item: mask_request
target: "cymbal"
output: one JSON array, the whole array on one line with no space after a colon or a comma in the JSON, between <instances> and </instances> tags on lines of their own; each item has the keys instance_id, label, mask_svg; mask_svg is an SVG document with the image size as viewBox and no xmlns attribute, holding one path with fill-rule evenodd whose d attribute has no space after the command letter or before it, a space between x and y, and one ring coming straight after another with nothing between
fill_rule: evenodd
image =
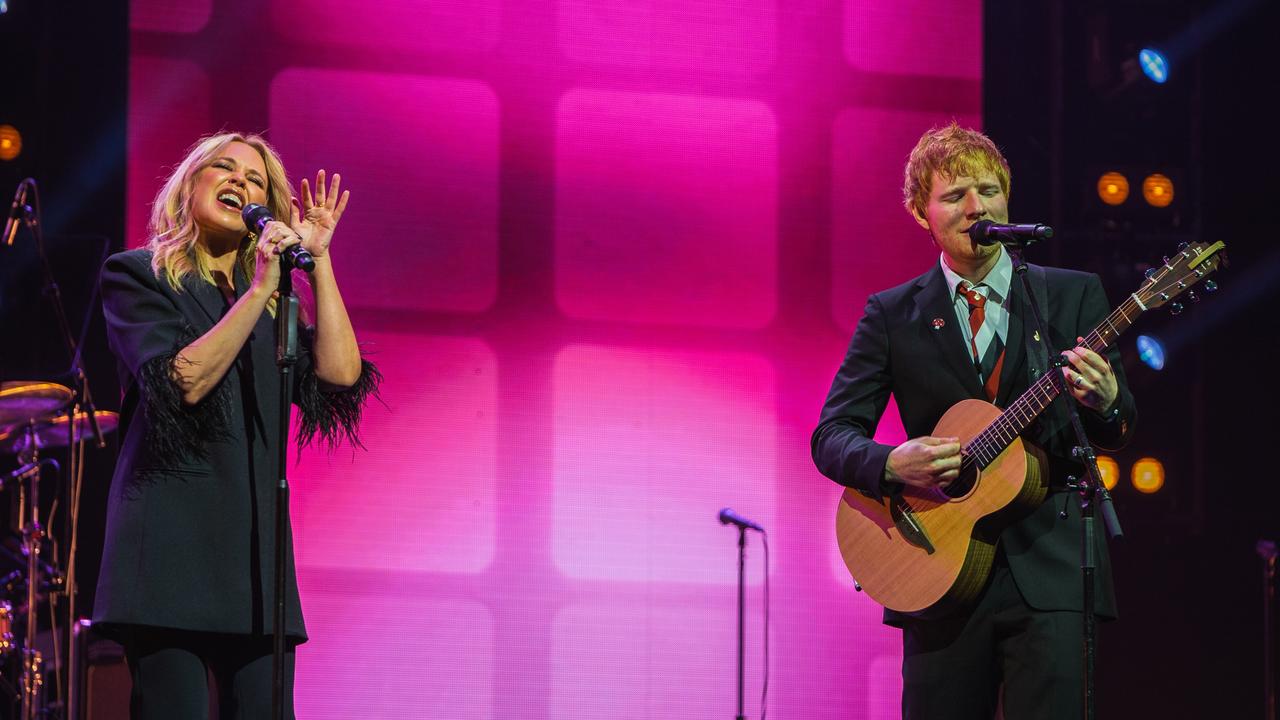
<instances>
[{"instance_id":1,"label":"cymbal","mask_svg":"<svg viewBox=\"0 0 1280 720\"><path fill-rule=\"evenodd\" d=\"M18 453L28 448L33 439L37 448L64 447L68 444L68 418L64 415L34 425L12 428L8 432L0 433L0 453ZM102 432L106 434L114 431L120 422L118 413L110 411L95 411L95 416ZM88 414L80 411L76 416L76 437L90 439L92 431Z\"/></svg>"},{"instance_id":2,"label":"cymbal","mask_svg":"<svg viewBox=\"0 0 1280 720\"><path fill-rule=\"evenodd\" d=\"M39 422L53 417L68 406L74 396L72 390L60 384L40 381L7 381L0 384L0 428Z\"/></svg>"}]
</instances>

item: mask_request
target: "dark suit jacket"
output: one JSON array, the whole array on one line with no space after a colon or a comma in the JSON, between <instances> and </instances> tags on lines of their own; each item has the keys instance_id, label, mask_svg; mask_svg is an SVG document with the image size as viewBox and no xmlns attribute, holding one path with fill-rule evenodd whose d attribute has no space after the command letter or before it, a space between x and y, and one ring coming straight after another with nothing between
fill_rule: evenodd
<instances>
[{"instance_id":1,"label":"dark suit jacket","mask_svg":"<svg viewBox=\"0 0 1280 720\"><path fill-rule=\"evenodd\" d=\"M176 352L209 330L230 307L218 289L194 277L184 281L180 293L150 270L151 251L135 250L110 256L102 272L102 294L110 348L116 354L123 396L121 412L122 447L110 490L103 560L93 618L109 632L120 625L143 625L218 633L267 634L273 633L274 520L280 376L275 361L274 319L264 311L239 356L215 390L195 407L186 406L167 374ZM352 401L342 393L318 393L304 332L293 397L304 413L335 412L324 404ZM306 639L295 576L290 531L287 552L286 633L296 639ZM236 286L243 292L249 281L237 270Z\"/></svg>"},{"instance_id":2,"label":"dark suit jacket","mask_svg":"<svg viewBox=\"0 0 1280 720\"><path fill-rule=\"evenodd\" d=\"M986 399L957 322L952 298L940 266L906 283L871 296L832 386L811 440L814 463L823 474L839 483L881 498L881 481L891 446L873 442L872 437L891 393L895 398L908 438L930 435L939 418L956 402L970 398ZM1054 492L1032 515L1006 529L999 539L1020 592L1033 608L1045 610L1081 610L1080 515L1076 497ZM1043 308L1053 354L1076 346L1076 337L1086 335L1111 311L1097 275L1044 267L1048 308ZM1005 360L995 405L1004 408L1033 381L1024 345L1024 329L1031 321L1021 281L1015 274L1010 292L1010 316ZM1050 482L1060 485L1067 474L1082 475L1081 467L1070 458L1075 436L1058 402L1023 434L1050 456ZM1092 444L1105 449L1117 449L1129 440L1137 414L1116 349L1106 353L1119 383L1119 417L1109 421L1086 409L1080 412ZM1116 610L1106 544L1099 529L1096 610L1103 617L1115 617ZM900 625L904 617L886 610L886 622ZM1056 516L1065 504L1071 515L1064 521ZM945 321L941 329L934 329L934 318Z\"/></svg>"}]
</instances>

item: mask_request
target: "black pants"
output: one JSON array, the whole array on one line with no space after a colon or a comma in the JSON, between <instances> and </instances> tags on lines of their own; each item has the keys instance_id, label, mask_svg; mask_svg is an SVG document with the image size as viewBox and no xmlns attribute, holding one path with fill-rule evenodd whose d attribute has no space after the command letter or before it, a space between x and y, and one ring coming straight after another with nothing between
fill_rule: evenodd
<instances>
[{"instance_id":1,"label":"black pants","mask_svg":"<svg viewBox=\"0 0 1280 720\"><path fill-rule=\"evenodd\" d=\"M124 640L126 656L132 680L130 715L133 720L208 720L210 713L210 678L216 689L218 717L224 720L267 720L271 718L273 660L271 636L226 635L152 628L133 628ZM290 643L285 660L285 718L293 718L294 648Z\"/></svg>"},{"instance_id":2,"label":"black pants","mask_svg":"<svg viewBox=\"0 0 1280 720\"><path fill-rule=\"evenodd\" d=\"M907 720L990 720L995 714L998 700L1003 702L1003 716L1009 720L1077 720L1083 713L1082 613L1075 612L1047 612L1030 609L1020 595L1007 566L997 565L990 583L972 614L932 621L911 620L904 628L903 717Z\"/></svg>"}]
</instances>

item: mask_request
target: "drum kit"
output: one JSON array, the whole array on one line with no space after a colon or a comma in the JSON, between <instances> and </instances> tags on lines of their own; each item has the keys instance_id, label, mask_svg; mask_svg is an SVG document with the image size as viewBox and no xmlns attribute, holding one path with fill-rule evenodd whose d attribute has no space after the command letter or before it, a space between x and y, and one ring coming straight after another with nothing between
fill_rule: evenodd
<instances>
[{"instance_id":1,"label":"drum kit","mask_svg":"<svg viewBox=\"0 0 1280 720\"><path fill-rule=\"evenodd\" d=\"M0 454L15 456L20 467L6 475L0 475L0 488L8 490L13 503L16 535L20 538L18 553L6 547L0 550L20 567L0 580L0 664L17 680L8 688L21 708L19 717L27 720L41 714L46 661L36 644L40 601L61 595L74 602L74 532L66 569L60 568L56 552L49 560L42 559L42 549L50 538L47 525L41 523L40 482L46 468L62 471L55 459L42 456L46 449L70 448L82 454L85 441L115 430L119 414L107 411L82 412L75 402L77 394L62 384L40 381L10 381L0 383ZM72 513L78 506L79 478L72 478ZM75 469L83 465L76 459L67 467ZM21 635L15 640L15 629L21 629Z\"/></svg>"}]
</instances>

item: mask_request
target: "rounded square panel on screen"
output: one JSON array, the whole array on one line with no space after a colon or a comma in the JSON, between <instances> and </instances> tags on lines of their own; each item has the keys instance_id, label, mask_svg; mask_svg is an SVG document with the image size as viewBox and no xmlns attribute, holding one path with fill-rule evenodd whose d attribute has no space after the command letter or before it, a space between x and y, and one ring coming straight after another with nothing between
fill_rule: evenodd
<instances>
[{"instance_id":1,"label":"rounded square panel on screen","mask_svg":"<svg viewBox=\"0 0 1280 720\"><path fill-rule=\"evenodd\" d=\"M555 283L558 306L571 317L626 322L758 328L773 320L777 302L777 132L774 114L766 104L750 100L576 89L563 96L556 113Z\"/></svg>"},{"instance_id":2,"label":"rounded square panel on screen","mask_svg":"<svg viewBox=\"0 0 1280 720\"><path fill-rule=\"evenodd\" d=\"M749 74L769 70L775 62L777 29L777 4L775 0L736 0L732 2L703 2L687 0L629 0L625 2L592 0L559 0L559 41L566 55L574 60L586 63L618 65L634 68L669 68L708 73Z\"/></svg>"},{"instance_id":3,"label":"rounded square panel on screen","mask_svg":"<svg viewBox=\"0 0 1280 720\"><path fill-rule=\"evenodd\" d=\"M832 149L832 240L831 245L832 315L840 329L851 330L862 315L868 294L891 287L924 273L938 259L940 251L905 208L902 199L903 173L906 159L924 131L955 121L966 127L981 128L980 118L974 115L918 112L869 108L843 110L834 121Z\"/></svg>"},{"instance_id":4,"label":"rounded square panel on screen","mask_svg":"<svg viewBox=\"0 0 1280 720\"><path fill-rule=\"evenodd\" d=\"M299 567L345 568L399 572L480 573L488 567L495 549L494 475L496 464L496 358L486 344L477 340L381 332L358 332L363 346L384 375L382 402L368 402L359 432L365 451L342 446L331 452L314 445L304 451L293 471L292 509Z\"/></svg>"},{"instance_id":5,"label":"rounded square panel on screen","mask_svg":"<svg viewBox=\"0 0 1280 720\"><path fill-rule=\"evenodd\" d=\"M579 345L561 350L554 362L553 558L556 566L565 576L633 583L687 583L729 585L736 584L736 533L717 522L718 511L726 505L771 529L775 518L776 396L774 370L765 358L746 354L624 349Z\"/></svg>"},{"instance_id":6,"label":"rounded square panel on screen","mask_svg":"<svg viewBox=\"0 0 1280 720\"><path fill-rule=\"evenodd\" d=\"M491 51L498 43L501 20L501 0L370 0L355 4L341 0L270 0L270 16L276 32L297 42L313 44L320 48L342 47L346 58L365 59L384 56L390 51L401 53L466 52L476 53Z\"/></svg>"},{"instance_id":7,"label":"rounded square panel on screen","mask_svg":"<svg viewBox=\"0 0 1280 720\"><path fill-rule=\"evenodd\" d=\"M572 604L557 612L551 626L551 658L550 717L560 720L594 720L600 718L704 718L731 717L736 700L732 686L736 664L736 593L730 587L712 602L653 601L643 588L630 592L610 593L597 603ZM749 609L744 618L748 633L748 662L744 676L744 693L752 713L759 708L763 669L759 656L762 610L759 606ZM769 709L774 710L786 693L771 695ZM777 677L776 653L770 663L771 676ZM770 632L776 649L777 633Z\"/></svg>"},{"instance_id":8,"label":"rounded square panel on screen","mask_svg":"<svg viewBox=\"0 0 1280 720\"><path fill-rule=\"evenodd\" d=\"M170 0L129 0L129 24L131 30L165 33L194 33L203 29L208 22L211 12L212 0L185 0L181 3ZM131 91L139 86L131 85Z\"/></svg>"},{"instance_id":9,"label":"rounded square panel on screen","mask_svg":"<svg viewBox=\"0 0 1280 720\"><path fill-rule=\"evenodd\" d=\"M844 23L843 44L845 59L852 67L871 72L945 77L979 81L982 74L982 21L983 3L979 0L950 0L944 3L933 0L898 0L891 2L876 0L844 0Z\"/></svg>"},{"instance_id":10,"label":"rounded square panel on screen","mask_svg":"<svg viewBox=\"0 0 1280 720\"><path fill-rule=\"evenodd\" d=\"M295 183L321 169L340 173L352 197L331 248L348 305L413 311L480 312L495 302L497 287L497 253L498 101L491 89L481 82L459 79L295 68L282 71L270 83L270 136L280 151Z\"/></svg>"},{"instance_id":11,"label":"rounded square panel on screen","mask_svg":"<svg viewBox=\"0 0 1280 720\"><path fill-rule=\"evenodd\" d=\"M127 114L126 247L145 246L152 203L164 180L183 158L185 151L210 130L210 85L208 73L194 62L135 55L130 58L128 110Z\"/></svg>"},{"instance_id":12,"label":"rounded square panel on screen","mask_svg":"<svg viewBox=\"0 0 1280 720\"><path fill-rule=\"evenodd\" d=\"M354 718L394 718L427 717L467 720L485 720L502 715L494 712L494 621L491 609L474 600L435 598L423 591L409 592L396 574L388 573L374 579L317 576L304 570L298 574L310 640L298 649L295 696L298 716L314 720L350 720Z\"/></svg>"}]
</instances>

